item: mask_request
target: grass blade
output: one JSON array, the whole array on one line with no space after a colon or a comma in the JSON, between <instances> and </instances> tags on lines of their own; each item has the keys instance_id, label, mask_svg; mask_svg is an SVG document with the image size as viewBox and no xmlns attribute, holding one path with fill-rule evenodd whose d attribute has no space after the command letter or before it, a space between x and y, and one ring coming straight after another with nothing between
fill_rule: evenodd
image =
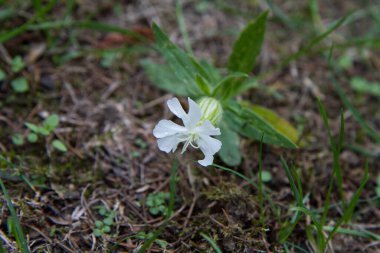
<instances>
[{"instance_id":1,"label":"grass blade","mask_svg":"<svg viewBox=\"0 0 380 253\"><path fill-rule=\"evenodd\" d=\"M3 43L21 34L27 30L28 30L31 25L41 16L43 16L47 14L55 5L57 1L58 0L51 0L51 1L47 3L45 7L41 9L37 15L35 15L26 22L18 27L9 31L2 32L0 35L0 43Z\"/></svg>"},{"instance_id":2,"label":"grass blade","mask_svg":"<svg viewBox=\"0 0 380 253\"><path fill-rule=\"evenodd\" d=\"M327 239L327 241L329 241L338 229L342 223L346 223L350 220L351 220L354 209L356 206L358 202L363 189L367 182L369 177L368 170L368 162L366 162L365 167L365 173L359 187L354 194L351 199L347 207L344 211L342 216L335 226L334 227L334 228L329 235Z\"/></svg>"},{"instance_id":3,"label":"grass blade","mask_svg":"<svg viewBox=\"0 0 380 253\"><path fill-rule=\"evenodd\" d=\"M215 251L215 252L219 253L223 253L222 252L221 250L213 239L207 235L201 232L200 235L207 241L208 241Z\"/></svg>"},{"instance_id":4,"label":"grass blade","mask_svg":"<svg viewBox=\"0 0 380 253\"><path fill-rule=\"evenodd\" d=\"M258 180L259 178L258 185L258 195L260 211L260 221L262 226L264 227L264 218L265 220L264 213L264 208L263 189L262 170L262 153L263 139L264 135L263 135L260 142L259 151L259 173Z\"/></svg>"},{"instance_id":5,"label":"grass blade","mask_svg":"<svg viewBox=\"0 0 380 253\"><path fill-rule=\"evenodd\" d=\"M344 105L352 114L352 115L361 127L366 134L379 144L380 144L380 134L375 131L374 129L370 127L364 119L347 98L341 86L337 81L334 76L335 75L332 75L332 79L334 87L338 94Z\"/></svg>"},{"instance_id":6,"label":"grass blade","mask_svg":"<svg viewBox=\"0 0 380 253\"><path fill-rule=\"evenodd\" d=\"M146 42L147 40L145 37L133 31L126 28L114 25L96 21L84 20L60 20L56 21L48 21L39 23L37 24L31 25L26 29L35 31L42 30L60 29L65 28L71 28L88 29L97 31L102 32L116 32L121 34L130 36L143 42Z\"/></svg>"},{"instance_id":7,"label":"grass blade","mask_svg":"<svg viewBox=\"0 0 380 253\"><path fill-rule=\"evenodd\" d=\"M186 49L186 50L190 55L194 54L192 52L191 44L187 30L186 25L186 24L183 12L182 0L177 0L176 3L176 13L178 25L182 35L184 41L184 45Z\"/></svg>"},{"instance_id":8,"label":"grass blade","mask_svg":"<svg viewBox=\"0 0 380 253\"><path fill-rule=\"evenodd\" d=\"M285 172L287 176L292 190L297 202L299 206L303 206L302 197L300 191L299 191L297 186L295 182L292 174L288 165L283 157L281 157L281 162L285 170Z\"/></svg>"},{"instance_id":9,"label":"grass blade","mask_svg":"<svg viewBox=\"0 0 380 253\"><path fill-rule=\"evenodd\" d=\"M322 118L330 140L330 144L333 152L333 172L332 179L335 175L338 188L343 205L344 207L345 196L344 198L343 184L343 180L339 157L343 145L344 135L344 118L342 110L341 113L341 118L340 116L341 122L338 143L339 144L336 144L332 135L325 107L323 105L319 99L317 101L319 108L320 113ZM327 196L326 202L327 202L331 201L330 200L331 191ZM328 207L329 203L327 203ZM329 189L330 191L330 186Z\"/></svg>"},{"instance_id":10,"label":"grass blade","mask_svg":"<svg viewBox=\"0 0 380 253\"><path fill-rule=\"evenodd\" d=\"M284 168L285 172L287 176L298 206L303 207L303 200L301 195L303 193L299 191L297 186L295 182L290 169L287 163L283 157L281 157L281 162ZM302 215L297 209L296 212L291 221L291 224L280 231L279 234L278 239L279 237L279 242L284 243L286 240L290 235L294 229L300 219ZM298 179L297 182L299 181Z\"/></svg>"},{"instance_id":11,"label":"grass blade","mask_svg":"<svg viewBox=\"0 0 380 253\"><path fill-rule=\"evenodd\" d=\"M298 59L308 53L314 46L318 44L331 34L333 32L341 26L342 26L347 19L347 18L351 16L351 13L347 15L338 20L337 22L324 32L321 34L312 39L309 43L297 52L293 54L286 58L280 66L279 69L281 69L286 66L291 62Z\"/></svg>"},{"instance_id":12,"label":"grass blade","mask_svg":"<svg viewBox=\"0 0 380 253\"><path fill-rule=\"evenodd\" d=\"M366 230L358 230L341 228L335 229L335 227L329 226L324 226L324 230L330 232L334 231L337 233L348 235L361 237L373 240L380 241L380 235L376 234Z\"/></svg>"},{"instance_id":13,"label":"grass blade","mask_svg":"<svg viewBox=\"0 0 380 253\"><path fill-rule=\"evenodd\" d=\"M0 180L0 185L6 199L7 205L11 214L11 220L13 224L15 230L15 234L14 235L16 239L17 245L19 246L22 253L28 253L30 252L23 232L18 218L10 197L6 188L1 179Z\"/></svg>"},{"instance_id":14,"label":"grass blade","mask_svg":"<svg viewBox=\"0 0 380 253\"><path fill-rule=\"evenodd\" d=\"M215 164L213 164L211 165L218 169L228 172L241 178L245 180L249 183L256 189L258 189L259 188L257 184L252 180L244 175L234 170Z\"/></svg>"}]
</instances>

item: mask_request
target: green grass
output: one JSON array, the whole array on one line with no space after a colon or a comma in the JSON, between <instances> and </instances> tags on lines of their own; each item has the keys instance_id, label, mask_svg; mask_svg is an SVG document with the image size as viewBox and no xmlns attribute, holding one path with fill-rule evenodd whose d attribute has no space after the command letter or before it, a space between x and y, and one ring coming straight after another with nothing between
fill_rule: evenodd
<instances>
[{"instance_id":1,"label":"green grass","mask_svg":"<svg viewBox=\"0 0 380 253\"><path fill-rule=\"evenodd\" d=\"M366 121L360 114L357 109L353 106L345 94L342 87L341 86L334 76L333 74L331 79L336 90L341 100L346 108L351 112L353 116L360 126L365 133L378 144L380 144L380 134L378 133L371 127L369 125Z\"/></svg>"},{"instance_id":2,"label":"green grass","mask_svg":"<svg viewBox=\"0 0 380 253\"><path fill-rule=\"evenodd\" d=\"M290 209L296 212L288 225L280 232L279 241L284 242L290 236L296 225L301 220L301 214L308 216L312 222L312 225L307 225L306 230L307 237L311 245L319 252L325 252L328 243L336 233L348 232L340 228L341 225L351 222L354 210L358 203L361 194L368 180L368 163L365 164L363 177L358 188L348 203L345 203L343 188L343 181L341 168L339 158L343 145L344 127L343 115L341 112L341 125L337 143L332 136L326 111L322 103L318 100L319 109L329 137L332 151L333 161L333 169L324 203L322 214L320 215L314 210L306 207L303 202L304 196L303 198L301 179L293 166L289 167L285 160L282 157L282 164L289 181L291 189L295 198L297 206ZM339 207L344 212L339 218L335 218L336 222L334 226L327 228L329 208L335 183L338 187L338 191L341 197L341 201ZM325 233L326 229L329 233L326 239Z\"/></svg>"},{"instance_id":3,"label":"green grass","mask_svg":"<svg viewBox=\"0 0 380 253\"><path fill-rule=\"evenodd\" d=\"M21 251L23 253L30 253L27 242L20 224L17 214L7 190L2 180L0 178L0 184L1 188L6 200L8 208L11 214L10 220L8 220L11 230L12 235L15 237L17 245ZM2 244L1 247L2 249Z\"/></svg>"},{"instance_id":4,"label":"green grass","mask_svg":"<svg viewBox=\"0 0 380 253\"><path fill-rule=\"evenodd\" d=\"M26 22L18 27L10 30L8 31L3 31L0 35L0 43L3 43L23 33L29 29L31 25L38 21L41 17L45 17L46 14L51 11L52 8L56 5L57 1L58 0L52 0L45 4L44 4L43 8L42 5L40 5L36 6L37 12L37 14L35 15ZM36 1L34 2L38 2L40 1Z\"/></svg>"},{"instance_id":5,"label":"green grass","mask_svg":"<svg viewBox=\"0 0 380 253\"><path fill-rule=\"evenodd\" d=\"M222 253L222 250L220 249L215 241L216 240L214 240L209 236L204 233L201 232L200 234L205 240L209 242L212 247L215 251L217 253Z\"/></svg>"},{"instance_id":6,"label":"green grass","mask_svg":"<svg viewBox=\"0 0 380 253\"><path fill-rule=\"evenodd\" d=\"M185 18L183 12L183 7L182 0L176 0L176 11L177 21L179 29L180 30L184 41L184 45L186 49L187 53L188 53L191 55L193 54L191 44L187 30L186 25Z\"/></svg>"}]
</instances>

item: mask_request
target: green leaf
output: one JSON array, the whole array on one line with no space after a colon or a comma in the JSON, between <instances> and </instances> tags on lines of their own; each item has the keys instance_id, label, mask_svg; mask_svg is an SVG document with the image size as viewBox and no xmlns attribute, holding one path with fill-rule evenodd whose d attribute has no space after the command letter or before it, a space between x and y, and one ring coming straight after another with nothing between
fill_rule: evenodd
<instances>
[{"instance_id":1,"label":"green leaf","mask_svg":"<svg viewBox=\"0 0 380 253\"><path fill-rule=\"evenodd\" d=\"M268 171L262 171L261 175L262 181L262 182L266 183L264 182L270 182L272 179L272 174Z\"/></svg>"},{"instance_id":2,"label":"green leaf","mask_svg":"<svg viewBox=\"0 0 380 253\"><path fill-rule=\"evenodd\" d=\"M0 68L0 82L3 81L6 77L6 73L2 70Z\"/></svg>"},{"instance_id":3,"label":"green leaf","mask_svg":"<svg viewBox=\"0 0 380 253\"><path fill-rule=\"evenodd\" d=\"M260 82L259 82L258 78L254 77L255 78L250 78L243 81L234 83L234 87L232 91L231 92L230 97L234 97L239 94L243 93L243 92L252 88L255 88L260 86Z\"/></svg>"},{"instance_id":4,"label":"green leaf","mask_svg":"<svg viewBox=\"0 0 380 253\"><path fill-rule=\"evenodd\" d=\"M380 97L380 83L378 82L370 82L363 78L357 76L352 78L350 84L352 88L353 89L361 93L365 93L376 96Z\"/></svg>"},{"instance_id":5,"label":"green leaf","mask_svg":"<svg viewBox=\"0 0 380 253\"><path fill-rule=\"evenodd\" d=\"M287 121L279 116L273 111L267 108L260 106L256 105L252 105L251 107L253 111L259 115L272 125L273 128L285 136L289 139L295 144L298 140L298 131Z\"/></svg>"},{"instance_id":6,"label":"green leaf","mask_svg":"<svg viewBox=\"0 0 380 253\"><path fill-rule=\"evenodd\" d=\"M25 125L31 130L35 133L38 134L45 135L43 136L47 136L51 133L45 129L45 128L37 126L37 125L30 123L26 122Z\"/></svg>"},{"instance_id":7,"label":"green leaf","mask_svg":"<svg viewBox=\"0 0 380 253\"><path fill-rule=\"evenodd\" d=\"M222 143L221 149L220 149L219 153L218 153L223 162L230 166L236 166L240 164L241 162L240 144L240 140L239 135L235 132L231 130L226 122L230 116L234 117L236 116L227 114L224 117L224 119L220 124L221 135L217 137Z\"/></svg>"},{"instance_id":8,"label":"green leaf","mask_svg":"<svg viewBox=\"0 0 380 253\"><path fill-rule=\"evenodd\" d=\"M67 152L67 148L66 147L60 140L56 139L52 141L52 146L56 149L62 152Z\"/></svg>"},{"instance_id":9,"label":"green leaf","mask_svg":"<svg viewBox=\"0 0 380 253\"><path fill-rule=\"evenodd\" d=\"M102 228L104 224L103 223L102 221L98 220L95 221L95 226L98 228Z\"/></svg>"},{"instance_id":10,"label":"green leaf","mask_svg":"<svg viewBox=\"0 0 380 253\"><path fill-rule=\"evenodd\" d=\"M231 123L229 123L230 128L235 131L247 137L252 138L260 141L264 134L263 142L268 144L281 146L288 148L297 148L296 144L286 136L280 132L269 122L264 118L258 114L253 110L245 105L241 105L232 101L230 101L227 108L231 113L235 114L235 117L230 117Z\"/></svg>"},{"instance_id":11,"label":"green leaf","mask_svg":"<svg viewBox=\"0 0 380 253\"><path fill-rule=\"evenodd\" d=\"M21 71L25 66L24 62L21 56L17 56L13 58L11 64L11 69L13 73L17 73Z\"/></svg>"},{"instance_id":12,"label":"green leaf","mask_svg":"<svg viewBox=\"0 0 380 253\"><path fill-rule=\"evenodd\" d=\"M182 50L172 43L164 32L154 23L152 27L155 37L158 49L163 55L170 67L172 72L173 72L181 82L176 84L179 86L184 85L191 95L198 97L202 94L201 93L195 84L195 74L200 74L194 66L192 62L193 60Z\"/></svg>"},{"instance_id":13,"label":"green leaf","mask_svg":"<svg viewBox=\"0 0 380 253\"><path fill-rule=\"evenodd\" d=\"M163 248L166 248L168 246L168 242L158 239L157 239L153 242L156 243L159 247Z\"/></svg>"},{"instance_id":14,"label":"green leaf","mask_svg":"<svg viewBox=\"0 0 380 253\"><path fill-rule=\"evenodd\" d=\"M192 63L200 76L201 76L209 82L207 83L211 83L211 85L215 85L220 79L220 75L218 70L213 66L208 63L207 61L203 60L201 60L198 64L198 62L195 58L191 57L191 59Z\"/></svg>"},{"instance_id":15,"label":"green leaf","mask_svg":"<svg viewBox=\"0 0 380 253\"><path fill-rule=\"evenodd\" d=\"M53 114L51 115L43 121L43 126L46 130L50 132L52 131L58 126L59 122L59 116L57 114Z\"/></svg>"},{"instance_id":16,"label":"green leaf","mask_svg":"<svg viewBox=\"0 0 380 253\"><path fill-rule=\"evenodd\" d=\"M13 90L17 93L23 93L28 91L29 90L29 86L27 80L25 78L21 77L19 78L17 78L11 81L11 86Z\"/></svg>"},{"instance_id":17,"label":"green leaf","mask_svg":"<svg viewBox=\"0 0 380 253\"><path fill-rule=\"evenodd\" d=\"M107 209L103 206L99 208L99 214L103 216L105 216L107 212Z\"/></svg>"},{"instance_id":18,"label":"green leaf","mask_svg":"<svg viewBox=\"0 0 380 253\"><path fill-rule=\"evenodd\" d=\"M118 57L119 56L119 52L109 51L105 51L102 55L100 63L101 66L105 68L110 68L115 61Z\"/></svg>"},{"instance_id":19,"label":"green leaf","mask_svg":"<svg viewBox=\"0 0 380 253\"><path fill-rule=\"evenodd\" d=\"M256 20L249 23L240 34L239 38L237 40L234 45L232 53L230 56L228 64L228 69L233 72L237 72L250 73L255 65L256 59L260 52L264 38L266 26L266 22L268 14L268 10L259 15Z\"/></svg>"},{"instance_id":20,"label":"green leaf","mask_svg":"<svg viewBox=\"0 0 380 253\"><path fill-rule=\"evenodd\" d=\"M108 233L112 230L111 229L110 226L106 225L105 227L104 225L103 232Z\"/></svg>"},{"instance_id":21,"label":"green leaf","mask_svg":"<svg viewBox=\"0 0 380 253\"><path fill-rule=\"evenodd\" d=\"M340 69L346 70L351 68L353 65L353 57L351 55L347 54L344 55L338 58L337 65Z\"/></svg>"},{"instance_id":22,"label":"green leaf","mask_svg":"<svg viewBox=\"0 0 380 253\"><path fill-rule=\"evenodd\" d=\"M31 130L36 133L39 133L39 127L37 125L30 123L26 122L25 125Z\"/></svg>"},{"instance_id":23,"label":"green leaf","mask_svg":"<svg viewBox=\"0 0 380 253\"><path fill-rule=\"evenodd\" d=\"M28 133L27 139L30 143L34 143L38 141L38 136L34 133L30 133L29 135Z\"/></svg>"},{"instance_id":24,"label":"green leaf","mask_svg":"<svg viewBox=\"0 0 380 253\"><path fill-rule=\"evenodd\" d=\"M15 134L13 135L12 136L12 141L14 145L20 146L24 144L24 139L22 135L20 134Z\"/></svg>"},{"instance_id":25,"label":"green leaf","mask_svg":"<svg viewBox=\"0 0 380 253\"><path fill-rule=\"evenodd\" d=\"M234 94L235 94L236 89L242 81L248 77L248 75L244 73L236 72L237 73L232 73L227 76L224 78L218 83L213 91L212 96L216 96L222 98L220 99L225 100L229 98Z\"/></svg>"},{"instance_id":26,"label":"green leaf","mask_svg":"<svg viewBox=\"0 0 380 253\"><path fill-rule=\"evenodd\" d=\"M94 229L94 231L93 232L96 237L100 237L104 234L102 230L98 229Z\"/></svg>"},{"instance_id":27,"label":"green leaf","mask_svg":"<svg viewBox=\"0 0 380 253\"><path fill-rule=\"evenodd\" d=\"M153 207L149 209L149 211L152 215L156 215L159 214L160 210L158 208L154 207Z\"/></svg>"},{"instance_id":28,"label":"green leaf","mask_svg":"<svg viewBox=\"0 0 380 253\"><path fill-rule=\"evenodd\" d=\"M108 225L112 225L113 223L113 218L111 217L107 217L107 218L103 220L104 224Z\"/></svg>"},{"instance_id":29,"label":"green leaf","mask_svg":"<svg viewBox=\"0 0 380 253\"><path fill-rule=\"evenodd\" d=\"M145 59L139 62L143 67L149 78L155 86L171 93L181 96L189 96L190 94L185 85L179 85L181 81L177 77L173 72L167 65L157 64L148 59Z\"/></svg>"},{"instance_id":30,"label":"green leaf","mask_svg":"<svg viewBox=\"0 0 380 253\"><path fill-rule=\"evenodd\" d=\"M209 85L205 79L201 76L200 75L196 75L196 83L198 87L205 95L210 96L211 92L210 91Z\"/></svg>"}]
</instances>

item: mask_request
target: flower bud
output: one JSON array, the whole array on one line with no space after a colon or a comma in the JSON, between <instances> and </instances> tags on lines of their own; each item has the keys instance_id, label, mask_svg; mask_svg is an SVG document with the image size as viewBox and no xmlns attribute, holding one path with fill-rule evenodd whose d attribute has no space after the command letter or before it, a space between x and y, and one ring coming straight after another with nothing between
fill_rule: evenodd
<instances>
[{"instance_id":1,"label":"flower bud","mask_svg":"<svg viewBox=\"0 0 380 253\"><path fill-rule=\"evenodd\" d=\"M213 98L209 97L202 97L198 102L199 105L201 110L202 114L200 122L204 122L205 120L209 120L214 126L218 125L222 117L223 111L222 107L219 101Z\"/></svg>"}]
</instances>

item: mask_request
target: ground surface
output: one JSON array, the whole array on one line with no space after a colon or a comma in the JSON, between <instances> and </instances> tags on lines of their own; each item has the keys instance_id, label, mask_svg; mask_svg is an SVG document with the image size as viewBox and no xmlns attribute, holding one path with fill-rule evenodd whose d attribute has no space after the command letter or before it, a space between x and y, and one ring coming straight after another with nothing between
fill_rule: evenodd
<instances>
[{"instance_id":1,"label":"ground surface","mask_svg":"<svg viewBox=\"0 0 380 253\"><path fill-rule=\"evenodd\" d=\"M145 203L150 193L168 192L172 157L158 150L152 129L160 119L171 117L164 103L171 95L155 87L140 66L140 59L163 60L152 48L152 42L140 43L131 37L109 32L64 25L49 29L30 29L0 45L0 66L9 75L0 85L0 153L15 166L0 161L1 177L10 193L32 252L132 252L146 241L149 232L164 228L150 248L153 252L186 252L213 252L210 244L201 236L201 232L213 238L224 252L284 252L284 245L277 240L281 225L269 205L265 209L265 224L260 224L257 191L244 180L213 168L201 168L185 159L179 159L174 215L167 224L162 213L152 215ZM332 85L326 58L332 41L338 44L333 56L337 61L349 58L352 64L343 67L339 79L349 99L370 125L380 131L379 97L358 93L350 89L349 80L356 75L379 83L380 60L379 41L356 41L371 36L379 36L378 5L365 1L320 1L321 24L312 19L307 1L275 1L268 23L266 37L258 66L252 74L262 76L263 86L245 93L243 98L272 109L291 122L300 131L304 145L295 151L264 145L263 154L263 169L271 173L272 179L266 183L274 204L281 210L282 219L291 219L294 198L280 160L281 156L295 164L300 175L304 193L309 195L306 205L315 209L322 208L332 170L332 153L316 100L319 96L328 111L332 133L336 138L340 125L340 110L343 105ZM234 40L246 23L269 6L264 1L184 1L183 10L194 55L211 61L218 67L225 66ZM46 20L94 20L135 30L150 40L154 40L149 25L154 21L166 31L174 42L182 46L183 40L177 24L175 1L167 0L115 1L95 1L86 0L75 3L72 9L58 3L46 16ZM350 112L344 108L345 132L345 145L340 156L344 177L344 190L348 200L357 188L364 174L364 162L368 159L370 178L362 193L351 223L343 227L380 233L380 218L379 201L375 199L376 179L379 173L379 148L363 131ZM328 24L357 9L364 11L302 57L283 67L277 68L286 57L302 48ZM60 114L60 124L48 138L18 146L10 138L17 132L25 136L29 133L24 122L39 124L51 113ZM328 252L375 252L380 250L379 241L363 237L339 234L332 241ZM257 181L259 142L242 138L241 147L244 162L233 169ZM29 20L35 12L32 6L22 1L9 2L2 9L13 8L13 14L0 22L3 30L14 29ZM311 221L303 217L288 240L289 252L313 252L304 230ZM1 237L9 252L16 251L13 236L8 232L6 222L9 212L3 199L1 218ZM29 82L30 92L22 94L15 93L10 86L10 80L23 75ZM9 61L19 54L27 64L19 74L11 74ZM95 236L96 222L111 216L110 230ZM59 138L69 149L64 153L54 150L50 144L53 138ZM329 225L334 225L342 210L332 207L328 217ZM333 203L339 198L334 191ZM215 162L222 165L218 157Z\"/></svg>"}]
</instances>

